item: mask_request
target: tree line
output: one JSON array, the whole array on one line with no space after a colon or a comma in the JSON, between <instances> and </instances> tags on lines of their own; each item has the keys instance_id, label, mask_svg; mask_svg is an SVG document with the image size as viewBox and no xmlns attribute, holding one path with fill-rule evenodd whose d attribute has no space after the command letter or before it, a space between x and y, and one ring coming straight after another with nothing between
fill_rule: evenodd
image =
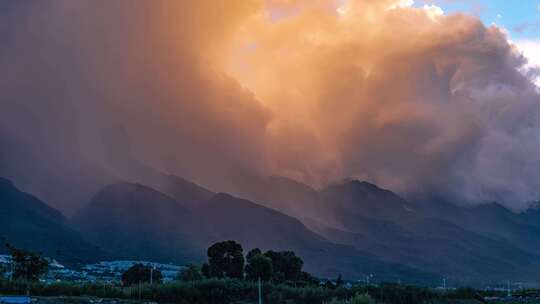
<instances>
[{"instance_id":1,"label":"tree line","mask_svg":"<svg viewBox=\"0 0 540 304\"><path fill-rule=\"evenodd\" d=\"M265 282L271 282L275 284L288 283L300 286L317 284L318 280L303 270L304 261L292 251L275 251L271 250L264 252L257 248L250 250L244 257L244 251L242 245L232 240L212 244L207 250L207 262L200 267L193 264L189 265L178 274L178 279L184 281L194 281L206 278L225 278L255 281L259 279ZM36 253L18 248L4 241L4 245L8 250L11 257L10 269L0 268L0 276L9 273L10 278L14 280L35 281L48 272L49 260ZM159 270L143 264L135 264L122 274L122 283L128 286L133 284L150 282L161 283L163 276Z\"/></svg>"},{"instance_id":2,"label":"tree line","mask_svg":"<svg viewBox=\"0 0 540 304\"><path fill-rule=\"evenodd\" d=\"M309 284L318 282L315 278L303 270L304 261L292 251L274 251L270 250L263 253L259 248L251 249L244 258L243 247L238 243L231 240L217 243L209 247L207 251L208 262L203 265L201 271L204 276L210 278L233 278L250 280L254 281L260 278L263 281L270 281L277 284L281 283L290 282Z\"/></svg>"},{"instance_id":3,"label":"tree line","mask_svg":"<svg viewBox=\"0 0 540 304\"><path fill-rule=\"evenodd\" d=\"M45 258L40 254L18 248L3 240L4 245L7 249L11 258L9 269L0 266L0 277L8 273L11 280L36 281L43 275L46 274L49 266L49 260Z\"/></svg>"},{"instance_id":4,"label":"tree line","mask_svg":"<svg viewBox=\"0 0 540 304\"><path fill-rule=\"evenodd\" d=\"M200 267L194 264L190 264L178 274L178 279L182 281L195 281L207 278L230 279L238 279L250 281L255 281L259 279L264 282L271 282L275 284L287 283L296 286L301 286L314 285L318 283L317 279L303 270L304 261L292 251L270 251L263 252L258 248L252 249L244 257L244 251L242 245L233 240L229 240L212 244L207 250L207 262ZM154 270L149 266L141 264L135 264L122 275L122 282L127 286L141 282L146 284L151 280L156 283L161 282L163 276L159 270Z\"/></svg>"},{"instance_id":5,"label":"tree line","mask_svg":"<svg viewBox=\"0 0 540 304\"><path fill-rule=\"evenodd\" d=\"M163 276L159 270L143 264L136 264L122 274L123 287L118 284L57 282L51 283L40 283L39 279L47 270L48 260L38 254L8 246L13 262L13 281L0 279L0 294L20 294L24 292L44 296L77 296L90 295L107 298L144 299L159 300L165 302L185 303L222 304L236 302L254 302L257 298L257 279L265 281L263 292L264 303L277 304L287 303L300 304L324 303L335 304L370 304L379 303L398 304L443 303L448 300L462 299L482 301L482 295L478 290L464 288L444 293L439 293L424 287L418 287L396 284L338 286L319 286L316 279L302 270L304 262L292 251L262 251L256 248L245 254L241 245L234 241L227 241L214 244L207 249L208 260L201 267L191 264L178 273L178 281L162 284Z\"/></svg>"}]
</instances>

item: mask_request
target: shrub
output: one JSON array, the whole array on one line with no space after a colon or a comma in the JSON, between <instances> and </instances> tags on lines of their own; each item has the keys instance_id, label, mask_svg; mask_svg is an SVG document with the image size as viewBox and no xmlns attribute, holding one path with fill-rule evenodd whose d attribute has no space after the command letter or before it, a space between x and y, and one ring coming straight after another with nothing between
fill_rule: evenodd
<instances>
[{"instance_id":1,"label":"shrub","mask_svg":"<svg viewBox=\"0 0 540 304\"><path fill-rule=\"evenodd\" d=\"M202 280L204 277L200 269L197 265L192 264L188 264L185 269L181 270L178 274L177 278L178 280L187 282L194 281Z\"/></svg>"},{"instance_id":2,"label":"shrub","mask_svg":"<svg viewBox=\"0 0 540 304\"><path fill-rule=\"evenodd\" d=\"M139 263L132 266L122 274L122 282L128 286L136 284L140 282L144 283L152 281L156 283L161 283L163 277L161 271L155 268L154 270L152 266L144 265Z\"/></svg>"},{"instance_id":3,"label":"shrub","mask_svg":"<svg viewBox=\"0 0 540 304\"><path fill-rule=\"evenodd\" d=\"M375 304L375 302L367 293L365 294L358 294L358 293L351 299L350 304Z\"/></svg>"}]
</instances>

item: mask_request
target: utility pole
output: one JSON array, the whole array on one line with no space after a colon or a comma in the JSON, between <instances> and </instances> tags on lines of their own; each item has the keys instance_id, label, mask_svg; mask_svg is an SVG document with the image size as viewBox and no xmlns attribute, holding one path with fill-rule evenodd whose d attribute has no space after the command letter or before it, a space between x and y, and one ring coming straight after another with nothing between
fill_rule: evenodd
<instances>
[{"instance_id":1,"label":"utility pole","mask_svg":"<svg viewBox=\"0 0 540 304\"><path fill-rule=\"evenodd\" d=\"M446 278L443 278L443 289L446 293L447 288L446 287Z\"/></svg>"},{"instance_id":2,"label":"utility pole","mask_svg":"<svg viewBox=\"0 0 540 304\"><path fill-rule=\"evenodd\" d=\"M262 304L262 290L261 283L261 279L259 276L258 281L258 304Z\"/></svg>"},{"instance_id":3,"label":"utility pole","mask_svg":"<svg viewBox=\"0 0 540 304\"><path fill-rule=\"evenodd\" d=\"M11 282L13 279L14 266L13 263L13 258L11 255L10 260L10 270L9 281Z\"/></svg>"},{"instance_id":4,"label":"utility pole","mask_svg":"<svg viewBox=\"0 0 540 304\"><path fill-rule=\"evenodd\" d=\"M141 280L139 280L138 289L138 297L139 301L141 301L142 295L142 285Z\"/></svg>"},{"instance_id":5,"label":"utility pole","mask_svg":"<svg viewBox=\"0 0 540 304\"><path fill-rule=\"evenodd\" d=\"M510 282L508 279L507 284L507 296L510 297L511 297Z\"/></svg>"},{"instance_id":6,"label":"utility pole","mask_svg":"<svg viewBox=\"0 0 540 304\"><path fill-rule=\"evenodd\" d=\"M150 269L150 285L153 285L153 269L154 271L153 265Z\"/></svg>"},{"instance_id":7,"label":"utility pole","mask_svg":"<svg viewBox=\"0 0 540 304\"><path fill-rule=\"evenodd\" d=\"M261 282L261 278L260 276L258 282L259 298L259 304L262 304L262 289Z\"/></svg>"}]
</instances>

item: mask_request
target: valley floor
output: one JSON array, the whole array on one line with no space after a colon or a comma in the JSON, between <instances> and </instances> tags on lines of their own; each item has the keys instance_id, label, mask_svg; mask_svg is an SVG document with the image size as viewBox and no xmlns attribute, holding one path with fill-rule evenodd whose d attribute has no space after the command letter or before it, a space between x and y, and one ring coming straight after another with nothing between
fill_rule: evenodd
<instances>
[{"instance_id":1,"label":"valley floor","mask_svg":"<svg viewBox=\"0 0 540 304\"><path fill-rule=\"evenodd\" d=\"M37 297L32 299L32 303L37 304L93 304L97 303L102 304L129 304L154 303L156 302L141 301L137 301L121 299L109 299L90 297Z\"/></svg>"},{"instance_id":2,"label":"valley floor","mask_svg":"<svg viewBox=\"0 0 540 304\"><path fill-rule=\"evenodd\" d=\"M146 304L155 303L157 302L143 301L138 301L122 299L110 298L103 298L83 296L77 297L67 297L63 296L49 297L37 297L15 296L0 296L0 303L5 304L3 303L9 304L14 303L21 304L25 303L42 304L93 304L97 303L102 304Z\"/></svg>"}]
</instances>

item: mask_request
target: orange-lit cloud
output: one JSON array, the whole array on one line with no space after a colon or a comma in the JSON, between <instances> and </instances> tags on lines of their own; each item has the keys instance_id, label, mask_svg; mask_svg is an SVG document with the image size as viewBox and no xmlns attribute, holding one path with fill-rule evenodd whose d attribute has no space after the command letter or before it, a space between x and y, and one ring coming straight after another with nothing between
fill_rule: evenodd
<instances>
[{"instance_id":1,"label":"orange-lit cloud","mask_svg":"<svg viewBox=\"0 0 540 304\"><path fill-rule=\"evenodd\" d=\"M435 193L471 202L498 200L519 208L540 196L540 179L535 169L540 162L539 122L540 98L531 81L520 73L525 61L497 27L486 28L478 19L464 15L443 15L437 7L413 8L408 1L382 0L284 0L178 1L174 0L94 2L64 1L29 3L10 0L0 20L5 39L0 41L0 90L2 94L0 118L1 165L5 174L65 209L106 182L127 176L110 159L111 150L129 150L135 158L156 169L181 175L217 189L227 189L227 182L240 172L289 176L318 186L350 176L366 179L406 194ZM63 185L72 185L73 195L66 198Z\"/></svg>"},{"instance_id":2,"label":"orange-lit cloud","mask_svg":"<svg viewBox=\"0 0 540 304\"><path fill-rule=\"evenodd\" d=\"M525 203L538 197L533 169L528 166L538 161L539 136L538 113L540 99L533 85L517 71L525 61L497 27L486 28L478 19L464 15L444 16L438 7L411 8L408 1L303 2L301 9L289 17L278 21L261 18L239 31L227 70L258 97L275 115L268 128L269 134L280 139L279 149L268 150L276 174L293 171L292 176L317 184L323 184L336 179L352 176L370 180L404 193L433 192L444 193L460 200L479 201L500 200ZM249 50L241 49L246 44L253 45ZM523 176L517 182L512 177L517 175ZM336 6L337 14L327 8Z\"/></svg>"}]
</instances>

